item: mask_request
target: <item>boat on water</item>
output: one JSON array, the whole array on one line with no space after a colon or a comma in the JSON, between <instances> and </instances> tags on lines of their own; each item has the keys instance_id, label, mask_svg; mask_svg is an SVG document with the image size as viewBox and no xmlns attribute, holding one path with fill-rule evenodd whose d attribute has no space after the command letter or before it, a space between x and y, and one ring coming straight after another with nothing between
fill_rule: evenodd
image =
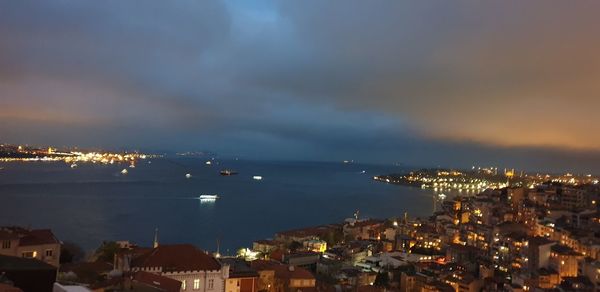
<instances>
[{"instance_id":1,"label":"boat on water","mask_svg":"<svg viewBox=\"0 0 600 292\"><path fill-rule=\"evenodd\" d=\"M188 179L192 177L193 176L189 173L188 172L185 176L187 179L188 177Z\"/></svg>"},{"instance_id":2,"label":"boat on water","mask_svg":"<svg viewBox=\"0 0 600 292\"><path fill-rule=\"evenodd\" d=\"M201 195L197 198L200 199L202 201L215 201L220 197L217 195Z\"/></svg>"},{"instance_id":3,"label":"boat on water","mask_svg":"<svg viewBox=\"0 0 600 292\"><path fill-rule=\"evenodd\" d=\"M70 165L71 168L75 168L79 166L75 163L74 163Z\"/></svg>"},{"instance_id":4,"label":"boat on water","mask_svg":"<svg viewBox=\"0 0 600 292\"><path fill-rule=\"evenodd\" d=\"M121 172L121 174L125 175L128 174L128 171L125 167Z\"/></svg>"},{"instance_id":5,"label":"boat on water","mask_svg":"<svg viewBox=\"0 0 600 292\"><path fill-rule=\"evenodd\" d=\"M205 163L206 165L210 165L213 163L210 161L206 161Z\"/></svg>"},{"instance_id":6,"label":"boat on water","mask_svg":"<svg viewBox=\"0 0 600 292\"><path fill-rule=\"evenodd\" d=\"M262 180L262 176L255 175L254 177L253 175L253 179L256 180Z\"/></svg>"},{"instance_id":7,"label":"boat on water","mask_svg":"<svg viewBox=\"0 0 600 292\"><path fill-rule=\"evenodd\" d=\"M225 170L221 170L220 173L221 175L226 176L235 175L239 173L237 172L232 170L226 169Z\"/></svg>"}]
</instances>

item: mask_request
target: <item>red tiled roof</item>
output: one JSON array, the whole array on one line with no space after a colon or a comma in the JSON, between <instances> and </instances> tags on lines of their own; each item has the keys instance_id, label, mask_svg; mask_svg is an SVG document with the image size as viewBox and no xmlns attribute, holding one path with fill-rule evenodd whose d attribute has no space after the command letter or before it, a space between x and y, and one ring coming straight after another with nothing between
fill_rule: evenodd
<instances>
[{"instance_id":1,"label":"red tiled roof","mask_svg":"<svg viewBox=\"0 0 600 292\"><path fill-rule=\"evenodd\" d=\"M283 261L285 255L285 251L278 249L273 251L269 254L269 258L280 262Z\"/></svg>"},{"instance_id":2,"label":"red tiled roof","mask_svg":"<svg viewBox=\"0 0 600 292\"><path fill-rule=\"evenodd\" d=\"M256 270L269 270L272 265L279 264L277 263L272 261L266 260L255 260L250 263L251 268L255 269Z\"/></svg>"},{"instance_id":3,"label":"red tiled roof","mask_svg":"<svg viewBox=\"0 0 600 292\"><path fill-rule=\"evenodd\" d=\"M46 244L56 244L60 242L54 235L50 229L41 229L37 230L30 230L25 236L20 239L19 244L21 246L26 246Z\"/></svg>"},{"instance_id":4,"label":"red tiled roof","mask_svg":"<svg viewBox=\"0 0 600 292\"><path fill-rule=\"evenodd\" d=\"M19 237L18 235L13 232L12 232L5 230L0 230L0 240L18 239Z\"/></svg>"},{"instance_id":5,"label":"red tiled roof","mask_svg":"<svg viewBox=\"0 0 600 292\"><path fill-rule=\"evenodd\" d=\"M295 267L284 265L277 265L275 271L275 276L279 278L286 279L315 279L312 273L309 271L303 268L299 267Z\"/></svg>"},{"instance_id":6,"label":"red tiled roof","mask_svg":"<svg viewBox=\"0 0 600 292\"><path fill-rule=\"evenodd\" d=\"M181 289L181 282L170 278L146 272L137 272L134 276L134 281L145 284L149 286L155 287L167 292L179 292Z\"/></svg>"},{"instance_id":7,"label":"red tiled roof","mask_svg":"<svg viewBox=\"0 0 600 292\"><path fill-rule=\"evenodd\" d=\"M54 235L50 229L46 229L30 230L23 228L15 226L10 226L6 227L0 227L0 239L19 239L19 246L26 246L46 244L50 244L61 243Z\"/></svg>"},{"instance_id":8,"label":"red tiled roof","mask_svg":"<svg viewBox=\"0 0 600 292\"><path fill-rule=\"evenodd\" d=\"M195 271L220 270L221 266L217 260L194 246L189 244L180 244L176 245L161 245L156 248L152 249L138 257L134 258L132 261L132 267L162 267L163 271Z\"/></svg>"}]
</instances>

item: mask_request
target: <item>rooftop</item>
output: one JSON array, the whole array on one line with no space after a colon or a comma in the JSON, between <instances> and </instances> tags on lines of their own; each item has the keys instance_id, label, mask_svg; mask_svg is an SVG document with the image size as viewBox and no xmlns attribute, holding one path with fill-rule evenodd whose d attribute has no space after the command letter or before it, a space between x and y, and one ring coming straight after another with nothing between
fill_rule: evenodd
<instances>
[{"instance_id":1,"label":"rooftop","mask_svg":"<svg viewBox=\"0 0 600 292\"><path fill-rule=\"evenodd\" d=\"M40 245L45 244L56 244L60 242L54 235L50 229L41 229L39 230L32 230L28 232L25 236L20 239L19 245L22 246Z\"/></svg>"},{"instance_id":2,"label":"rooftop","mask_svg":"<svg viewBox=\"0 0 600 292\"><path fill-rule=\"evenodd\" d=\"M49 244L56 244L61 243L54 235L50 229L36 229L32 230L14 226L10 227L0 227L0 239L19 239L19 246L27 246Z\"/></svg>"},{"instance_id":3,"label":"rooftop","mask_svg":"<svg viewBox=\"0 0 600 292\"><path fill-rule=\"evenodd\" d=\"M161 245L156 248L150 250L133 259L131 263L132 267L162 267L163 271L195 271L220 270L222 265L213 257L207 254L203 251L190 244L178 244L176 245Z\"/></svg>"},{"instance_id":4,"label":"rooftop","mask_svg":"<svg viewBox=\"0 0 600 292\"><path fill-rule=\"evenodd\" d=\"M176 280L155 274L150 273L146 272L137 272L134 276L133 280L139 283L142 283L149 286L153 287L158 288L162 291L169 292L179 292L181 289L181 282Z\"/></svg>"},{"instance_id":5,"label":"rooftop","mask_svg":"<svg viewBox=\"0 0 600 292\"><path fill-rule=\"evenodd\" d=\"M229 265L229 277L231 278L254 277L258 277L257 271L251 268L249 263L241 259L235 258L221 258L220 261L224 264Z\"/></svg>"}]
</instances>

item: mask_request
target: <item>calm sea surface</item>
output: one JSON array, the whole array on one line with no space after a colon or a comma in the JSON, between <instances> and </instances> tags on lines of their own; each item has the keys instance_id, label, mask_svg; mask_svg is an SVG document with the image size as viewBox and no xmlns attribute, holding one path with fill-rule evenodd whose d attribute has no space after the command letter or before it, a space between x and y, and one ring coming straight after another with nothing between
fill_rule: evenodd
<instances>
[{"instance_id":1,"label":"calm sea surface","mask_svg":"<svg viewBox=\"0 0 600 292\"><path fill-rule=\"evenodd\" d=\"M21 225L36 228L51 228L61 240L76 242L87 250L92 250L104 240L128 240L143 245L151 245L155 228L159 228L160 243L192 243L204 249L214 251L219 237L222 253L234 253L237 248L251 245L253 240L272 237L274 232L314 225L340 222L349 217L358 209L362 217L385 218L402 215L407 210L411 216L428 216L432 210L431 191L375 182L372 175L403 171L400 167L334 163L300 162L222 161L207 167L204 159L187 158L143 160L126 175L119 174L125 165L105 165L83 164L73 169L63 163L0 163L0 208L0 225ZM221 198L213 203L202 203L196 198L202 194L218 194ZM219 170L229 168L239 171L238 175L225 177L219 175ZM253 180L253 175L262 175L262 181ZM185 173L189 173L193 176L187 180Z\"/></svg>"}]
</instances>

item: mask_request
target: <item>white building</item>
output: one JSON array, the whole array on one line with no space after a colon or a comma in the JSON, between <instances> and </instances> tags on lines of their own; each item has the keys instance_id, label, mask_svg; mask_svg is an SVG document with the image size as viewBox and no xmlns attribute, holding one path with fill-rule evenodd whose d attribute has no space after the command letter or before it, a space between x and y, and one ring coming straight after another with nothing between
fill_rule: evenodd
<instances>
[{"instance_id":1,"label":"white building","mask_svg":"<svg viewBox=\"0 0 600 292\"><path fill-rule=\"evenodd\" d=\"M176 245L161 245L151 249L135 249L119 254L117 262L117 269L125 272L129 271L133 272L142 271L153 273L176 280L181 282L181 291L223 292L225 289L225 281L229 276L229 267L225 265L222 266L215 258L189 244L180 244Z\"/></svg>"}]
</instances>

